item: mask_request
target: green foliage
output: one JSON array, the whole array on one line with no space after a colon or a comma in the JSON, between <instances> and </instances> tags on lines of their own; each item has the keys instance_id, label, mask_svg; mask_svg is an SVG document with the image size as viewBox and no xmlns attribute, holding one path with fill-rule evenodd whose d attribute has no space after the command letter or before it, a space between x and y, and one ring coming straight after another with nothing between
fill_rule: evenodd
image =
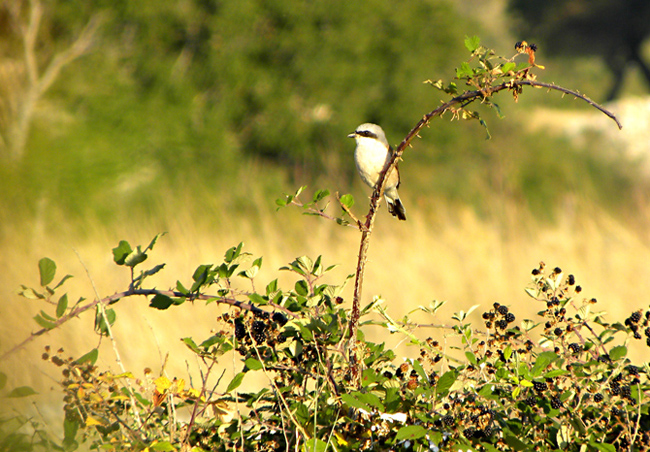
<instances>
[{"instance_id":1,"label":"green foliage","mask_svg":"<svg viewBox=\"0 0 650 452\"><path fill-rule=\"evenodd\" d=\"M345 284L335 285L321 281L333 267L325 265L322 258L298 257L280 270L295 275L294 287L282 288L275 279L258 291L241 289L237 281L258 286L255 274L263 259L253 259L241 243L226 250L222 264L202 264L193 275L194 289L185 293L132 288L122 296L149 295L154 309L181 309L182 301L199 299L233 307L218 318L211 337L181 339L202 364L202 377L189 385L185 379L146 374L144 380L129 372L116 375L97 366L97 348L77 360L46 351L42 357L61 369L65 405L64 450L74 450L82 445L103 450L265 450L384 450L400 448L416 450L610 450L646 450L650 440L650 386L648 365L635 365L626 356L632 340L644 338L650 344L650 310L633 312L623 323L606 323L603 313L593 310L597 300L581 298L582 289L573 276L557 268L548 271L543 264L534 269L526 292L540 308L537 319L518 319L514 309L498 302L482 313L482 328L470 323L472 308L456 313L445 334L445 345L434 338L418 339L420 327L443 303L420 308L396 322L377 298L362 310L362 324L374 324L390 334L406 335L419 352L417 359L401 359L383 343L368 342L361 333L357 344L362 371L358 381L352 373L348 333L349 313L339 295ZM228 352L234 352L241 370L219 376L217 387L210 377ZM246 378L253 373L267 382L256 392L246 390ZM27 396L35 393L29 388L15 388L7 397Z\"/></svg>"}]
</instances>

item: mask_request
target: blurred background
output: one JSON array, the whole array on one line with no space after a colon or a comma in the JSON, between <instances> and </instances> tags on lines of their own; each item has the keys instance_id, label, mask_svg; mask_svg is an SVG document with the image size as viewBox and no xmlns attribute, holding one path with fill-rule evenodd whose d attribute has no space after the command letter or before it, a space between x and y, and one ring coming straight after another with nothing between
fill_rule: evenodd
<instances>
[{"instance_id":1,"label":"blurred background","mask_svg":"<svg viewBox=\"0 0 650 452\"><path fill-rule=\"evenodd\" d=\"M0 353L4 353L38 328L32 318L44 306L16 295L21 285L38 286L38 260L45 255L58 263L57 280L68 273L76 276L66 283L70 299L102 297L127 288L130 274L112 264L111 249L121 240L146 246L156 233L168 231L150 255L151 264L168 263L152 284L165 289L189 280L198 264L220 263L226 249L242 241L255 256L265 256L257 287L277 277L277 269L299 255L323 256L325 264L341 264L326 280L337 284L355 270L359 233L287 208L276 212L275 199L306 184L308 194L322 187L356 196L355 213L365 215L369 191L356 176L352 157L354 143L345 136L365 121L381 124L393 146L445 97L422 81L453 78L457 66L468 58L463 37L480 35L482 43L504 56L512 57L516 40L537 44L538 79L580 91L617 114L623 129L584 102L543 90L525 89L517 104L507 93L497 98L503 117L475 105L489 125L491 140L477 122L435 120L404 155L401 194L409 221L397 222L382 208L372 240L364 290L364 303L382 294L394 319L434 299L449 301L433 323L448 323L450 313L478 304L487 310L494 301L509 305L519 319L532 318L540 308L523 292L540 260L574 274L586 298L596 297L611 321L623 321L631 311L648 306L650 139L650 39L650 3L636 0L476 0L460 2L428 0L397 5L382 1L182 0L168 2L113 0L5 0L0 2ZM125 366L139 377L146 366L159 373L169 352L168 375L183 377L195 364L179 343L182 336L207 337L221 308L199 304L155 313L144 299L128 299L116 304L118 319L113 331ZM57 370L39 360L45 344L76 357L98 345L91 313L36 341L0 363L10 386L31 385L40 392L40 413L57 416L61 406ZM112 349L104 339L99 364L118 372ZM285 289L293 287L291 275L282 276ZM635 356L643 359L645 347L638 342ZM343 297L350 303L353 288L348 286ZM443 335L439 330L422 331L420 335ZM397 346L402 338L382 338ZM405 356L418 352L404 347Z\"/></svg>"}]
</instances>

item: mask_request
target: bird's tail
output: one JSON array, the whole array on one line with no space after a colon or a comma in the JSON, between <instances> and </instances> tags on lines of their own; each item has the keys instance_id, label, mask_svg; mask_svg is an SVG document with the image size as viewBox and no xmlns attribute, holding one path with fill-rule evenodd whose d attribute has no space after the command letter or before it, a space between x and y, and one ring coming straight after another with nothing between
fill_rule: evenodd
<instances>
[{"instance_id":1,"label":"bird's tail","mask_svg":"<svg viewBox=\"0 0 650 452\"><path fill-rule=\"evenodd\" d=\"M400 220L406 220L405 209L399 197L392 199L386 197L389 212L394 216L395 216Z\"/></svg>"}]
</instances>

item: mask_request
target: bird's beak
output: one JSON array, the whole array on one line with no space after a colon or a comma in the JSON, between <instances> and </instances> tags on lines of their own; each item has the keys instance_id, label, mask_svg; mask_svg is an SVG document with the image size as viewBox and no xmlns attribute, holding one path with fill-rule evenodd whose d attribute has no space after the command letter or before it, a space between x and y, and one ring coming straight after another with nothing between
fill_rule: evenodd
<instances>
[{"instance_id":1,"label":"bird's beak","mask_svg":"<svg viewBox=\"0 0 650 452\"><path fill-rule=\"evenodd\" d=\"M355 133L357 132L352 132L354 133L350 133L350 134L346 136L349 138L355 138L357 134Z\"/></svg>"}]
</instances>

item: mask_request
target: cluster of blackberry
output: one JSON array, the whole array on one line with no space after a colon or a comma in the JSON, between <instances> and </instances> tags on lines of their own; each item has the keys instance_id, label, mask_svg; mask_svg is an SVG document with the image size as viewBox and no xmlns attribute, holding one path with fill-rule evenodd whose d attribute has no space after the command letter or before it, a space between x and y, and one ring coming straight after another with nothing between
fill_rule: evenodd
<instances>
[{"instance_id":1,"label":"cluster of blackberry","mask_svg":"<svg viewBox=\"0 0 650 452\"><path fill-rule=\"evenodd\" d=\"M514 322L515 318L514 314L510 312L507 306L494 303L492 310L483 313L482 317L485 321L485 324L488 329L494 328L495 332L499 330L503 331L507 329L509 324Z\"/></svg>"},{"instance_id":2,"label":"cluster of blackberry","mask_svg":"<svg viewBox=\"0 0 650 452\"><path fill-rule=\"evenodd\" d=\"M226 313L222 315L221 320L226 323L233 325L235 337L239 343L238 351L244 356L247 352L248 348L253 345L253 341L257 345L265 343L272 346L278 343L282 343L287 339L281 334L279 334L279 329L288 322L285 315L279 312L270 313L260 309L255 309L251 311L243 311L240 315L233 319L230 314Z\"/></svg>"},{"instance_id":3,"label":"cluster of blackberry","mask_svg":"<svg viewBox=\"0 0 650 452\"><path fill-rule=\"evenodd\" d=\"M646 345L650 347L650 310L647 310L642 316L642 310L634 311L625 321L625 325L632 331L634 338L638 340L643 339L639 331L643 328L643 332L646 339Z\"/></svg>"}]
</instances>

